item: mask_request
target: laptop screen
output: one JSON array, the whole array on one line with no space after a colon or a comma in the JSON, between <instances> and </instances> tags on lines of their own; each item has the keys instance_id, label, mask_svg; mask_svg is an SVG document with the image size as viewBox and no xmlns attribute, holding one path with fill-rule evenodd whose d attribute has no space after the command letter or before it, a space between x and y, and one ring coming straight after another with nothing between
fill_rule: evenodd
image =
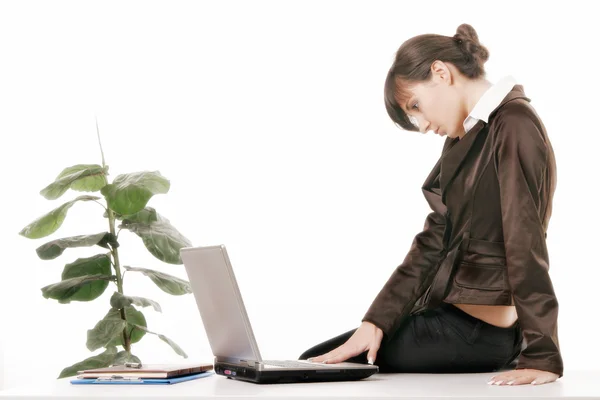
<instances>
[{"instance_id":1,"label":"laptop screen","mask_svg":"<svg viewBox=\"0 0 600 400\"><path fill-rule=\"evenodd\" d=\"M218 246L196 247L182 248L180 252L189 280L213 354L220 361L238 362L241 360L261 362L262 360L227 252L224 245Z\"/></svg>"}]
</instances>

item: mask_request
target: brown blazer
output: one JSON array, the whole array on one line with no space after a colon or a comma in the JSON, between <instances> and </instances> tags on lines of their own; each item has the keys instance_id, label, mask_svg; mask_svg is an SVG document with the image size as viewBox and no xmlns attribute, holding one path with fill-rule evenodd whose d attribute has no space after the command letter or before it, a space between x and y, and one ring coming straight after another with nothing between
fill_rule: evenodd
<instances>
[{"instance_id":1,"label":"brown blazer","mask_svg":"<svg viewBox=\"0 0 600 400\"><path fill-rule=\"evenodd\" d=\"M406 317L437 306L442 301L456 304L515 305L526 345L517 361L517 369L530 368L553 372L563 376L563 365L557 331L558 303L549 274L549 259L546 244L546 233L552 210L552 200L556 183L556 167L554 153L543 124L524 92L522 85L516 85L490 115L487 123L481 120L461 139L446 138L441 156L422 187L424 195L432 210L425 220L423 231L417 234L405 259L394 271L369 308L362 321L369 321L383 330L385 341L390 338Z\"/></svg>"}]
</instances>

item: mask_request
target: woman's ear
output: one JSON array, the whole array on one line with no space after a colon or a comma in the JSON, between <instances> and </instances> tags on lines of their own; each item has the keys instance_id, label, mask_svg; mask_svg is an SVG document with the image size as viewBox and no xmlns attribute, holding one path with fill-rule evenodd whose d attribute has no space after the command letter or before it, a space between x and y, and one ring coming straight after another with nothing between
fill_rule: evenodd
<instances>
[{"instance_id":1,"label":"woman's ear","mask_svg":"<svg viewBox=\"0 0 600 400\"><path fill-rule=\"evenodd\" d=\"M439 60L435 60L431 66L432 77L434 82L439 83L443 83L448 85L452 85L453 79L452 72L448 65L444 62Z\"/></svg>"}]
</instances>

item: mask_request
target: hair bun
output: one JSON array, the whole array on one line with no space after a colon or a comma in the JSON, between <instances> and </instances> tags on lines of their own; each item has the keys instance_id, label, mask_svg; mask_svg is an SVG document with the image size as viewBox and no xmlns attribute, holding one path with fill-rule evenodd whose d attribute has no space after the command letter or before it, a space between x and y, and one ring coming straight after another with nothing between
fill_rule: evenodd
<instances>
[{"instance_id":1,"label":"hair bun","mask_svg":"<svg viewBox=\"0 0 600 400\"><path fill-rule=\"evenodd\" d=\"M461 24L457 29L455 36L460 38L463 39L463 38L469 40L476 42L474 43L479 43L479 39L477 34L475 30L471 25L467 24Z\"/></svg>"},{"instance_id":2,"label":"hair bun","mask_svg":"<svg viewBox=\"0 0 600 400\"><path fill-rule=\"evenodd\" d=\"M489 52L479 41L478 35L473 27L468 24L461 24L457 29L456 33L453 37L454 39L465 53L469 54L484 63L489 59Z\"/></svg>"}]
</instances>

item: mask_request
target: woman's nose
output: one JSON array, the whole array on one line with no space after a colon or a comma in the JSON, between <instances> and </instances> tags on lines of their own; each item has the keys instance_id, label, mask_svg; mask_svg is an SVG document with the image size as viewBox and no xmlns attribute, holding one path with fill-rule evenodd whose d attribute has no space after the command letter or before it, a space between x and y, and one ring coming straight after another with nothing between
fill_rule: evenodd
<instances>
[{"instance_id":1,"label":"woman's nose","mask_svg":"<svg viewBox=\"0 0 600 400\"><path fill-rule=\"evenodd\" d=\"M420 115L418 116L413 117L420 132L424 134L429 131L430 122L429 122L423 118L424 117Z\"/></svg>"},{"instance_id":2,"label":"woman's nose","mask_svg":"<svg viewBox=\"0 0 600 400\"><path fill-rule=\"evenodd\" d=\"M416 117L411 115L409 118L413 124L417 127L422 134L426 134L429 131L430 123L422 118L423 117Z\"/></svg>"}]
</instances>

